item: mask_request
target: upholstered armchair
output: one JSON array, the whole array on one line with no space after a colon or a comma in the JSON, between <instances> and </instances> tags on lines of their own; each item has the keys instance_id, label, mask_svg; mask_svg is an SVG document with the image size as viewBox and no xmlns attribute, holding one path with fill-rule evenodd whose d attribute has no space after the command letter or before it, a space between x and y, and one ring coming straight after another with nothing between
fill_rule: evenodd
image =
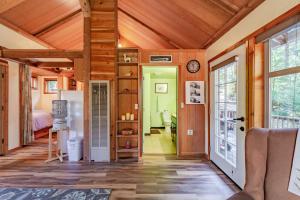
<instances>
[{"instance_id":1,"label":"upholstered armchair","mask_svg":"<svg viewBox=\"0 0 300 200\"><path fill-rule=\"evenodd\" d=\"M259 129L255 128L250 130L247 134L246 139L246 183L244 189L244 191L236 194L227 200L300 200L300 197L288 192L288 187L292 164L296 140L298 129Z\"/></svg>"}]
</instances>

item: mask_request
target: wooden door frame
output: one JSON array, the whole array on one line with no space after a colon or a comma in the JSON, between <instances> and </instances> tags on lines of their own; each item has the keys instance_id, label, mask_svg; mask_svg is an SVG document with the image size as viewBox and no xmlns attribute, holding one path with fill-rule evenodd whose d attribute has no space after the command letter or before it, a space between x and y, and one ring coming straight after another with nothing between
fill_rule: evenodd
<instances>
[{"instance_id":1,"label":"wooden door frame","mask_svg":"<svg viewBox=\"0 0 300 200\"><path fill-rule=\"evenodd\" d=\"M0 60L0 67L3 67L4 71L4 82L3 80L4 86L4 95L3 99L4 105L3 103L4 108L3 115L3 122L4 126L3 131L3 135L4 141L3 146L4 155L8 153L8 108L9 104L8 99L8 91L9 87L8 76L8 62L4 60Z\"/></svg>"},{"instance_id":2,"label":"wooden door frame","mask_svg":"<svg viewBox=\"0 0 300 200\"><path fill-rule=\"evenodd\" d=\"M157 66L164 67L177 67L177 78L176 76L177 82L177 109L176 107L177 112L177 116L176 138L177 136L176 143L176 156L178 157L180 154L181 143L179 142L181 138L180 135L182 134L178 134L180 129L180 123L178 123L178 116L180 109L179 110L180 105L180 101L183 94L179 86L181 82L181 65L173 63L140 63L138 69L138 88L139 88L138 92L139 112L139 133L140 131L139 137L139 141L140 145L139 150L139 157L141 158L143 154L143 86L142 88L143 82L143 66L152 67L159 67Z\"/></svg>"}]
</instances>

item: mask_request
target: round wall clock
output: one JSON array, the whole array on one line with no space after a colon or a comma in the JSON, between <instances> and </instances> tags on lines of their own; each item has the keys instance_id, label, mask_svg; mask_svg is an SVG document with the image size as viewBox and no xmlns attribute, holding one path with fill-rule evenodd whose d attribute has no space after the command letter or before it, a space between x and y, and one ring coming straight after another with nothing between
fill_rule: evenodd
<instances>
[{"instance_id":1,"label":"round wall clock","mask_svg":"<svg viewBox=\"0 0 300 200\"><path fill-rule=\"evenodd\" d=\"M186 66L188 71L191 73L195 73L199 71L200 69L200 64L198 60L190 60L187 64Z\"/></svg>"}]
</instances>

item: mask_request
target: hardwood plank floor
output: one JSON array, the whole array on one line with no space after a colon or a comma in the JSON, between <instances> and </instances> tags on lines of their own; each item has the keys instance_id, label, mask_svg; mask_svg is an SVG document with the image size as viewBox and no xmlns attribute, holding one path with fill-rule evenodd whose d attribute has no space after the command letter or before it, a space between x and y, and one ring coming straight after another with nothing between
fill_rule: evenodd
<instances>
[{"instance_id":1,"label":"hardwood plank floor","mask_svg":"<svg viewBox=\"0 0 300 200\"><path fill-rule=\"evenodd\" d=\"M142 162L136 163L92 163L80 162L76 163L66 162L62 163L54 162L48 164L43 161L47 158L47 139L43 138L31 145L13 152L9 155L0 158L0 187L43 187L66 188L112 188L111 200L131 199L143 199L164 200L168 199L177 200L224 200L239 190L227 177L210 162L206 160L177 160L171 156L145 156Z\"/></svg>"}]
</instances>

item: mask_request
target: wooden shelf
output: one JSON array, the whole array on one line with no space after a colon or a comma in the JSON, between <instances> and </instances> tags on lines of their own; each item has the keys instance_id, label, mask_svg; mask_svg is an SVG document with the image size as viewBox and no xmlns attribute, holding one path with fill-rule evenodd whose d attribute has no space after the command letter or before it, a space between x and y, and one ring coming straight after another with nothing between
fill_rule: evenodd
<instances>
[{"instance_id":1,"label":"wooden shelf","mask_svg":"<svg viewBox=\"0 0 300 200\"><path fill-rule=\"evenodd\" d=\"M120 162L138 162L139 161L139 157L137 156L133 156L135 157L131 157L127 158L129 157L123 157L125 158L121 157L117 160Z\"/></svg>"},{"instance_id":2,"label":"wooden shelf","mask_svg":"<svg viewBox=\"0 0 300 200\"><path fill-rule=\"evenodd\" d=\"M140 145L139 140L140 132L138 111L134 109L134 104L138 104L138 96L139 92L138 83L138 72L139 62L138 64L139 56L139 49L135 48L122 48L118 49L117 62L117 67L116 88L118 88L116 93L117 97L117 102L116 113L118 117L116 121L117 126L116 127L116 161L124 161L131 162L139 160L139 153ZM121 120L120 115L125 113L134 113L136 120ZM133 135L121 135L121 130L128 128L133 130ZM137 148L126 149L125 147L127 142L130 142L131 146L135 147ZM130 62L124 62L126 61L132 61ZM127 59L129 56L130 60Z\"/></svg>"},{"instance_id":3,"label":"wooden shelf","mask_svg":"<svg viewBox=\"0 0 300 200\"><path fill-rule=\"evenodd\" d=\"M128 47L130 48L118 48L118 51L121 52L134 52L138 53L138 50L140 49L136 48L132 48Z\"/></svg>"},{"instance_id":4,"label":"wooden shelf","mask_svg":"<svg viewBox=\"0 0 300 200\"><path fill-rule=\"evenodd\" d=\"M118 94L126 94L130 95L134 94L138 94L138 92L136 91L125 92L119 91Z\"/></svg>"},{"instance_id":5,"label":"wooden shelf","mask_svg":"<svg viewBox=\"0 0 300 200\"><path fill-rule=\"evenodd\" d=\"M116 151L119 153L138 153L139 149L138 151L138 148L132 148L128 149L123 148L119 149Z\"/></svg>"},{"instance_id":6,"label":"wooden shelf","mask_svg":"<svg viewBox=\"0 0 300 200\"><path fill-rule=\"evenodd\" d=\"M138 120L117 120L117 123L138 123Z\"/></svg>"},{"instance_id":7,"label":"wooden shelf","mask_svg":"<svg viewBox=\"0 0 300 200\"><path fill-rule=\"evenodd\" d=\"M127 80L136 79L137 81L138 77L134 76L119 76L116 78L121 79L126 79L124 80L129 79Z\"/></svg>"},{"instance_id":8,"label":"wooden shelf","mask_svg":"<svg viewBox=\"0 0 300 200\"><path fill-rule=\"evenodd\" d=\"M119 134L116 136L119 138L133 138L138 137L138 134L127 135L123 135Z\"/></svg>"},{"instance_id":9,"label":"wooden shelf","mask_svg":"<svg viewBox=\"0 0 300 200\"><path fill-rule=\"evenodd\" d=\"M138 65L138 63L134 62L127 62L129 63L123 62L118 62L116 63L120 66L125 66Z\"/></svg>"}]
</instances>

